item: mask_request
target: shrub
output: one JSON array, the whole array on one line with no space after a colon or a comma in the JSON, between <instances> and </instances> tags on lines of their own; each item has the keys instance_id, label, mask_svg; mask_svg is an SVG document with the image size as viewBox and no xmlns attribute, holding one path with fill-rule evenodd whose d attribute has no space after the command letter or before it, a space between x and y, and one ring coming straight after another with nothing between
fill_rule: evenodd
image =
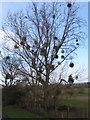
<instances>
[{"instance_id":1,"label":"shrub","mask_svg":"<svg viewBox=\"0 0 90 120\"><path fill-rule=\"evenodd\" d=\"M5 105L11 105L20 104L22 97L25 96L26 92L25 94L25 89L21 89L23 88L17 85L14 86L12 86L4 87L2 90L2 104Z\"/></svg>"}]
</instances>

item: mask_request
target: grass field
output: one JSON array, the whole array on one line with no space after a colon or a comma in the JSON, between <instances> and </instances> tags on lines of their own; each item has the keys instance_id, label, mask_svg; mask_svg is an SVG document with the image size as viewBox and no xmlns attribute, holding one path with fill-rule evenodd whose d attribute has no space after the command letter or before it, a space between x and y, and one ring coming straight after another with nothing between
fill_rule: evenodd
<instances>
[{"instance_id":1,"label":"grass field","mask_svg":"<svg viewBox=\"0 0 90 120\"><path fill-rule=\"evenodd\" d=\"M37 115L23 109L15 107L16 106L5 106L4 108L3 106L3 111L5 115L9 118L33 118L34 119L35 117L36 120L39 118L41 119L39 120L43 120L43 118ZM37 119L36 119L36 118L37 118Z\"/></svg>"},{"instance_id":2,"label":"grass field","mask_svg":"<svg viewBox=\"0 0 90 120\"><path fill-rule=\"evenodd\" d=\"M69 105L76 108L78 110L88 110L88 95L90 94L88 94L90 90L90 88L73 88L71 89L67 89L63 90L63 94L61 94L59 100L61 105Z\"/></svg>"}]
</instances>

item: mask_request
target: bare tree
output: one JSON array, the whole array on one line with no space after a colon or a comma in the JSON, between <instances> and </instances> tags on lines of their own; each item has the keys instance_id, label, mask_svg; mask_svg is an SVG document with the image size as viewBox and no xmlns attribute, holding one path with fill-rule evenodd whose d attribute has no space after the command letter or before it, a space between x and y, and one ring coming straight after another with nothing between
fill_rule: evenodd
<instances>
[{"instance_id":1,"label":"bare tree","mask_svg":"<svg viewBox=\"0 0 90 120\"><path fill-rule=\"evenodd\" d=\"M19 74L18 70L19 72L20 63L20 59L17 59L13 56L9 56L11 55L8 56L4 57L6 56L2 57L1 63L1 67L2 79L0 79L1 82L2 80L2 85L5 85L6 87L10 85L14 85L15 84Z\"/></svg>"},{"instance_id":2,"label":"bare tree","mask_svg":"<svg viewBox=\"0 0 90 120\"><path fill-rule=\"evenodd\" d=\"M23 70L25 74L29 75L30 79L32 79L32 84L41 84L43 85L44 93L44 97L45 105L47 106L48 86L48 85L50 81L50 77L51 73L55 70L63 63L65 64L65 61L73 59L70 57L73 56L75 52L79 46L80 41L82 41L84 37L84 34L82 28L83 23L79 16L77 15L79 7L74 3L58 3L52 2L54 3L32 3L32 9L28 8L25 14L21 11L16 13L9 13L7 17L7 22L6 24L9 29L10 30L14 33L14 37L6 32L8 38L15 42L14 49L14 54L15 54L21 57L23 61L21 71ZM74 63L72 62L68 65L72 68L74 67Z\"/></svg>"}]
</instances>

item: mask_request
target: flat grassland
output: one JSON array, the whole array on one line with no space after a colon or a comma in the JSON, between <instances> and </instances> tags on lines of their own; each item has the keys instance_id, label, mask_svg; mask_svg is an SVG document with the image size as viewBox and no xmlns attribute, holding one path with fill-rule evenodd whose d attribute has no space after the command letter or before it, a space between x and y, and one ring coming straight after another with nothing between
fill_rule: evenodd
<instances>
[{"instance_id":1,"label":"flat grassland","mask_svg":"<svg viewBox=\"0 0 90 120\"><path fill-rule=\"evenodd\" d=\"M61 104L65 105L69 105L74 107L78 110L88 110L88 101L89 97L87 96L89 96L90 88L85 88L81 87L79 88L75 88L67 89L63 90L63 92L61 96Z\"/></svg>"}]
</instances>

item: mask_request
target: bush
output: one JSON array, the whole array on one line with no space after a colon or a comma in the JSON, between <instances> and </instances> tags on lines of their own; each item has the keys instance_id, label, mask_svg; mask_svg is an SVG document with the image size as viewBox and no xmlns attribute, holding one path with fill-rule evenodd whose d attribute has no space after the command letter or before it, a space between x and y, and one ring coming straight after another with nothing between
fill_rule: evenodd
<instances>
[{"instance_id":1,"label":"bush","mask_svg":"<svg viewBox=\"0 0 90 120\"><path fill-rule=\"evenodd\" d=\"M20 102L21 97L25 95L25 91L18 86L16 84L15 86L11 86L5 87L2 89L2 104L5 105L13 105L21 103Z\"/></svg>"},{"instance_id":2,"label":"bush","mask_svg":"<svg viewBox=\"0 0 90 120\"><path fill-rule=\"evenodd\" d=\"M66 105L62 105L58 107L58 110L62 111L63 110L67 110L68 108L68 106Z\"/></svg>"}]
</instances>

